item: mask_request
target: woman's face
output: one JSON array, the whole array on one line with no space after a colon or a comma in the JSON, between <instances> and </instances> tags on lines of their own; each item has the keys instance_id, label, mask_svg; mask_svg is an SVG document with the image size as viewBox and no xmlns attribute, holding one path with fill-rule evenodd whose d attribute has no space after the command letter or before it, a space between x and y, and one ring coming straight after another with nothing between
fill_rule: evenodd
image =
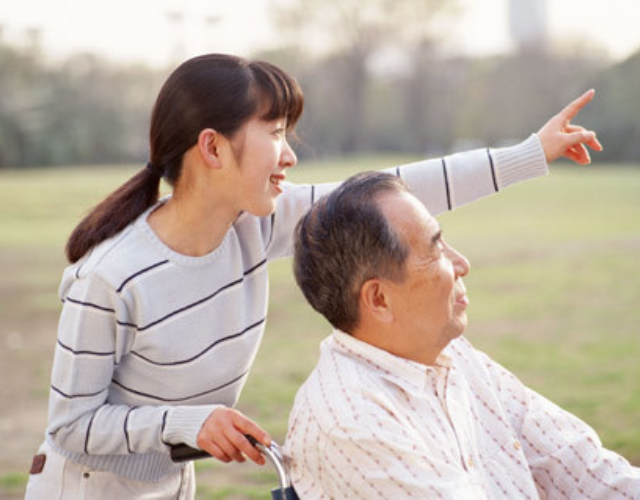
<instances>
[{"instance_id":1,"label":"woman's face","mask_svg":"<svg viewBox=\"0 0 640 500\"><path fill-rule=\"evenodd\" d=\"M286 169L297 165L297 158L286 137L286 122L285 118L269 121L265 121L255 117L249 121L238 133L231 142L236 156L239 177L238 182L240 198L243 210L257 216L268 216L275 210L277 197L284 192L281 183L286 179Z\"/></svg>"}]
</instances>

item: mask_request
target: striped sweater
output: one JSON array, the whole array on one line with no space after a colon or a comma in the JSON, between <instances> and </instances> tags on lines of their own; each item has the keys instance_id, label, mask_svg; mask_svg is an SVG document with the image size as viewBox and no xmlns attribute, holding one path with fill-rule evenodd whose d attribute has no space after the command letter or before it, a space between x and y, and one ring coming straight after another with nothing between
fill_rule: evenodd
<instances>
[{"instance_id":1,"label":"striped sweater","mask_svg":"<svg viewBox=\"0 0 640 500\"><path fill-rule=\"evenodd\" d=\"M97 246L90 254L65 270L60 288L62 305L50 392L49 420L46 438L54 449L76 462L138 480L155 481L180 470L170 461L169 444L186 443L195 448L200 427L216 405L235 406L256 354L265 327L268 295L267 262L292 254L292 232L298 220L314 201L338 184L299 185L287 184L273 215L262 218L242 213L217 248L203 257L190 257L174 252L159 240L147 223L148 210L121 233ZM493 193L513 183L547 173L547 164L538 138L534 135L519 145L508 148L474 151L388 170L406 179L412 191L435 215Z\"/></svg>"}]
</instances>

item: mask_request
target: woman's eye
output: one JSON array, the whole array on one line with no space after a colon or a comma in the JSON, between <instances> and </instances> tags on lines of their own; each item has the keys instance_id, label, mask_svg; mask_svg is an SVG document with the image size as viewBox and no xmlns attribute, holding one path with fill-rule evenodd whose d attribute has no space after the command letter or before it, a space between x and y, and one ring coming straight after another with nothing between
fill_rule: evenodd
<instances>
[{"instance_id":1,"label":"woman's eye","mask_svg":"<svg viewBox=\"0 0 640 500\"><path fill-rule=\"evenodd\" d=\"M279 128L274 131L274 134L280 137L282 137L285 135L286 131L284 128Z\"/></svg>"}]
</instances>

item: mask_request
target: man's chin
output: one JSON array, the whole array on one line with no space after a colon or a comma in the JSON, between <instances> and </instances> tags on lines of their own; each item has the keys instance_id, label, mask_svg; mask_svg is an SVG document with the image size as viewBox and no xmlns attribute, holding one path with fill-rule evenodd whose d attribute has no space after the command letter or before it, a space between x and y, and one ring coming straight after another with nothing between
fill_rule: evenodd
<instances>
[{"instance_id":1,"label":"man's chin","mask_svg":"<svg viewBox=\"0 0 640 500\"><path fill-rule=\"evenodd\" d=\"M458 317L455 322L453 326L453 334L452 338L457 338L461 336L466 332L468 321L466 313L464 313Z\"/></svg>"}]
</instances>

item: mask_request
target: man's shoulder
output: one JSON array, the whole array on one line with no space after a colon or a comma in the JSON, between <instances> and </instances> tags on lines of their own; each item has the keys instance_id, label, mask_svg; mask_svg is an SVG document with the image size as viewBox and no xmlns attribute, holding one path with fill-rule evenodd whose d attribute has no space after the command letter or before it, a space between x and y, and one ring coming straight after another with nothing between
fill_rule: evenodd
<instances>
[{"instance_id":1,"label":"man's shoulder","mask_svg":"<svg viewBox=\"0 0 640 500\"><path fill-rule=\"evenodd\" d=\"M369 373L360 366L360 361L335 349L331 345L331 336L323 341L320 356L317 364L298 392L304 395L322 395L333 401L357 397L367 384L367 379L371 378ZM312 398L314 402L317 398Z\"/></svg>"},{"instance_id":2,"label":"man's shoulder","mask_svg":"<svg viewBox=\"0 0 640 500\"><path fill-rule=\"evenodd\" d=\"M443 351L442 354L450 358L456 367L459 368L476 369L479 365L485 365L487 360L490 359L487 354L475 348L469 340L466 337L462 336L451 341Z\"/></svg>"},{"instance_id":3,"label":"man's shoulder","mask_svg":"<svg viewBox=\"0 0 640 500\"><path fill-rule=\"evenodd\" d=\"M348 427L358 421L362 422L362 416L380 411L380 405L385 405L383 396L386 381L362 359L348 354L332 345L332 337L323 340L320 358L314 369L298 391L292 413L292 419L301 414L310 415L320 428L327 432L338 424Z\"/></svg>"}]
</instances>

